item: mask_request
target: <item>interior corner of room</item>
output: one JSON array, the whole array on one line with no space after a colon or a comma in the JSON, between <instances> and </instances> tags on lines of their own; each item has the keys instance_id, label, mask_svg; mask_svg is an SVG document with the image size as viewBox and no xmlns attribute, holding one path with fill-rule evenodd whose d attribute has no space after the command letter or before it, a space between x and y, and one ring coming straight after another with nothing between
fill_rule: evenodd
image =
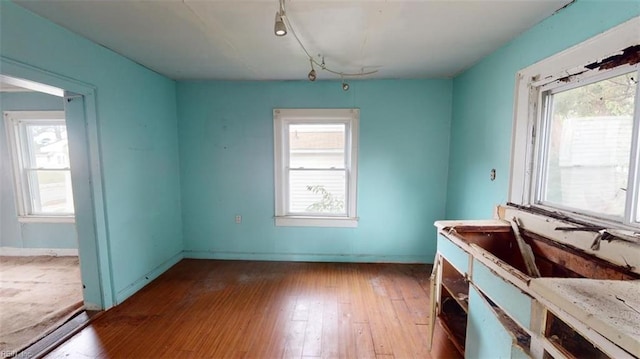
<instances>
[{"instance_id":1,"label":"interior corner of room","mask_svg":"<svg viewBox=\"0 0 640 359\"><path fill-rule=\"evenodd\" d=\"M557 94L612 78L637 87L638 62L622 55L625 48L640 45L637 32L610 42L607 57L623 56L622 66L583 49L617 27L640 28L640 2L603 0L400 2L353 1L169 2L88 2L1 0L0 5L0 277L0 301L23 304L22 297L46 298L46 289L30 283L58 283L70 300L55 316L25 308L25 313L51 319L18 345L0 337L2 357L25 355L272 357L495 357L571 358L585 356L639 358L639 332L598 319L610 312L569 303L566 298L584 289L611 293L579 300L614 301L610 308L629 311L638 301L626 295L638 286L640 247L636 240L640 219L640 155L619 148L640 148L640 100L625 105L633 115L583 114L556 125L551 119L560 109ZM613 205L591 202L544 181L566 176L565 187L592 188L614 175L618 182L610 189ZM553 147L570 128L622 145L603 147L607 155L589 157L588 141ZM584 168L605 158L630 162L596 173ZM614 126L596 130L584 124L593 119L610 119ZM151 328L137 344L125 332ZM46 311L53 299L29 305ZM625 130L629 141L610 140ZM496 330L496 338L479 329L485 326ZM262 328L279 329L261 339ZM193 338L178 336L189 325ZM13 319L8 315L0 324L5 330ZM167 346L150 348L158 337ZM65 321L71 329L54 332ZM607 67L608 75L590 75ZM563 166L581 168L566 174Z\"/></svg>"}]
</instances>

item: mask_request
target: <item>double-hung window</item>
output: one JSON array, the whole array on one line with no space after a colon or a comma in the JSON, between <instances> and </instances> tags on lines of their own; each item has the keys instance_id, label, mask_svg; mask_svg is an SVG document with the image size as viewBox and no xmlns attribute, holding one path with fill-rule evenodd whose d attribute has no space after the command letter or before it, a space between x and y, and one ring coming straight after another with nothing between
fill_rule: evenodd
<instances>
[{"instance_id":1,"label":"double-hung window","mask_svg":"<svg viewBox=\"0 0 640 359\"><path fill-rule=\"evenodd\" d=\"M359 109L274 109L275 174L275 220L277 226L314 226L353 227L357 226L356 204L357 164L357 150Z\"/></svg>"},{"instance_id":2,"label":"double-hung window","mask_svg":"<svg viewBox=\"0 0 640 359\"><path fill-rule=\"evenodd\" d=\"M554 83L541 87L542 113L540 127L542 135L539 145L539 162L536 193L536 202L544 205L627 222L636 221L627 205L635 201L633 194L637 192L638 186L635 174L637 170L637 146L633 146L631 142L637 142L637 130L634 135L634 117L637 88L638 66L625 67L616 71L610 71L579 81L562 84Z\"/></svg>"},{"instance_id":3,"label":"double-hung window","mask_svg":"<svg viewBox=\"0 0 640 359\"><path fill-rule=\"evenodd\" d=\"M519 74L514 139L510 201L541 208L607 227L640 228L640 202L638 194L640 190L640 102L639 93L640 65L636 60L640 52L637 35L640 22L635 20L620 27L524 70Z\"/></svg>"},{"instance_id":4,"label":"double-hung window","mask_svg":"<svg viewBox=\"0 0 640 359\"><path fill-rule=\"evenodd\" d=\"M4 115L14 169L18 214L22 220L56 220L60 221L73 220L74 212L67 134L64 111L6 111Z\"/></svg>"}]
</instances>

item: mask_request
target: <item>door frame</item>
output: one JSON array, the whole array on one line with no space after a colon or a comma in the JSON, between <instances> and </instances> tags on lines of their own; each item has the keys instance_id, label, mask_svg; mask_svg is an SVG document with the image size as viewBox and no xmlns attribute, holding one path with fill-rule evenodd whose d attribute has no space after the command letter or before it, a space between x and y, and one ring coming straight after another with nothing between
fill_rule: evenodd
<instances>
[{"instance_id":1,"label":"door frame","mask_svg":"<svg viewBox=\"0 0 640 359\"><path fill-rule=\"evenodd\" d=\"M115 298L111 265L108 227L104 193L104 181L101 157L101 147L97 109L96 87L86 83L0 56L0 74L35 82L63 89L67 127L69 133L71 170L76 216L76 229L78 233L78 247L83 287L85 310L105 310L115 305Z\"/></svg>"}]
</instances>

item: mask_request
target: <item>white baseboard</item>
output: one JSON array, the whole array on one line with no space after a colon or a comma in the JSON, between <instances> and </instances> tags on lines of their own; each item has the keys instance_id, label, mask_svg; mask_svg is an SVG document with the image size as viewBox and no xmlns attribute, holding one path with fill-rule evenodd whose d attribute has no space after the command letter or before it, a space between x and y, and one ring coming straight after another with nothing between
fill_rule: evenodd
<instances>
[{"instance_id":1,"label":"white baseboard","mask_svg":"<svg viewBox=\"0 0 640 359\"><path fill-rule=\"evenodd\" d=\"M0 256L78 256L78 249L52 248L28 248L6 247L0 247Z\"/></svg>"}]
</instances>

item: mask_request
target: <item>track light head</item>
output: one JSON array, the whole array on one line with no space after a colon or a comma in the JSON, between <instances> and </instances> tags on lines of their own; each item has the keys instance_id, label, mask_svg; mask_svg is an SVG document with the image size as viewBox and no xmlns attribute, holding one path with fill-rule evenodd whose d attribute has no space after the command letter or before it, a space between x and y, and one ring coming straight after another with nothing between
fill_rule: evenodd
<instances>
[{"instance_id":1,"label":"track light head","mask_svg":"<svg viewBox=\"0 0 640 359\"><path fill-rule=\"evenodd\" d=\"M311 81L315 81L316 79L317 78L315 69L313 69L309 72L308 77L308 79Z\"/></svg>"},{"instance_id":2,"label":"track light head","mask_svg":"<svg viewBox=\"0 0 640 359\"><path fill-rule=\"evenodd\" d=\"M275 35L281 37L281 36L285 36L287 34L287 30L284 22L282 17L284 13L283 11L278 11L275 16L275 20L274 31Z\"/></svg>"},{"instance_id":3,"label":"track light head","mask_svg":"<svg viewBox=\"0 0 640 359\"><path fill-rule=\"evenodd\" d=\"M311 70L308 75L308 79L313 82L314 81L316 80L317 76L316 77L316 72L313 65L313 59L309 58L310 62Z\"/></svg>"},{"instance_id":4,"label":"track light head","mask_svg":"<svg viewBox=\"0 0 640 359\"><path fill-rule=\"evenodd\" d=\"M342 83L342 88L344 92L348 91L350 87L348 83L346 82L344 78L344 74L341 73L340 75Z\"/></svg>"}]
</instances>

